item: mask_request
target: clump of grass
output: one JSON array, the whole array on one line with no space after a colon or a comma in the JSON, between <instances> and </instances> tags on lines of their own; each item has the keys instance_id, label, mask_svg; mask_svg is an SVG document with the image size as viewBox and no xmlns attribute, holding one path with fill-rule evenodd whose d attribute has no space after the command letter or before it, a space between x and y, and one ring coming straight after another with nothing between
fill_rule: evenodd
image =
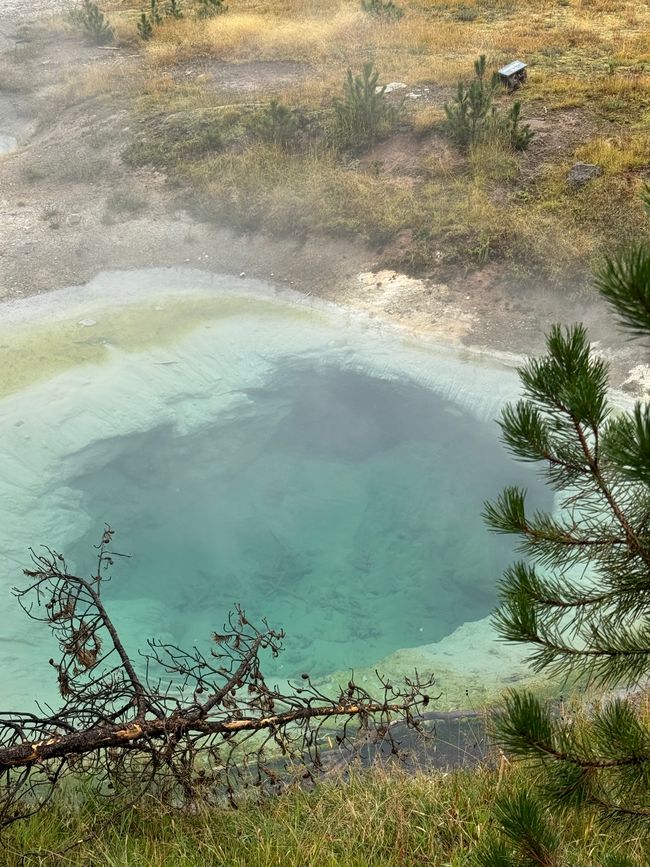
<instances>
[{"instance_id":1,"label":"clump of grass","mask_svg":"<svg viewBox=\"0 0 650 867\"><path fill-rule=\"evenodd\" d=\"M457 7L453 14L453 16L456 20L464 22L472 22L476 20L478 16L478 12L475 7L471 7L465 4L462 4Z\"/></svg>"},{"instance_id":2,"label":"clump of grass","mask_svg":"<svg viewBox=\"0 0 650 867\"><path fill-rule=\"evenodd\" d=\"M124 188L113 191L107 198L105 204L105 211L102 219L105 224L111 224L119 217L135 217L144 211L147 205L147 200L140 194L130 189Z\"/></svg>"},{"instance_id":3,"label":"clump of grass","mask_svg":"<svg viewBox=\"0 0 650 867\"><path fill-rule=\"evenodd\" d=\"M647 136L637 135L627 137L619 136L612 138L607 138L600 136L594 137L576 150L576 159L584 162L597 164L608 174L619 174L634 169L650 166L650 140Z\"/></svg>"},{"instance_id":4,"label":"clump of grass","mask_svg":"<svg viewBox=\"0 0 650 867\"><path fill-rule=\"evenodd\" d=\"M323 234L356 238L379 246L410 225L417 205L411 190L369 173L347 171L339 163L334 152L309 150L304 153L283 152L273 145L259 144L240 152L226 151L208 160L201 161L188 170L198 195L197 202L205 216L244 231L260 231L278 236L303 236Z\"/></svg>"},{"instance_id":5,"label":"clump of grass","mask_svg":"<svg viewBox=\"0 0 650 867\"><path fill-rule=\"evenodd\" d=\"M520 172L519 162L508 145L500 137L494 137L478 142L471 147L469 154L469 161L473 176L477 182L490 181L513 181L519 176Z\"/></svg>"},{"instance_id":6,"label":"clump of grass","mask_svg":"<svg viewBox=\"0 0 650 867\"><path fill-rule=\"evenodd\" d=\"M22 169L22 175L25 181L30 184L35 183L44 179L47 177L47 172L43 167L35 165L29 164Z\"/></svg>"},{"instance_id":7,"label":"clump of grass","mask_svg":"<svg viewBox=\"0 0 650 867\"><path fill-rule=\"evenodd\" d=\"M125 162L132 166L150 165L155 167L170 168L221 150L224 144L223 133L223 125L218 111L203 110L194 110L167 115L163 113L147 118L135 140L128 145L122 155Z\"/></svg>"},{"instance_id":8,"label":"clump of grass","mask_svg":"<svg viewBox=\"0 0 650 867\"><path fill-rule=\"evenodd\" d=\"M443 109L437 106L427 105L417 111L412 120L412 127L414 135L418 138L423 138L430 134L435 130L441 128L445 116Z\"/></svg>"}]
</instances>

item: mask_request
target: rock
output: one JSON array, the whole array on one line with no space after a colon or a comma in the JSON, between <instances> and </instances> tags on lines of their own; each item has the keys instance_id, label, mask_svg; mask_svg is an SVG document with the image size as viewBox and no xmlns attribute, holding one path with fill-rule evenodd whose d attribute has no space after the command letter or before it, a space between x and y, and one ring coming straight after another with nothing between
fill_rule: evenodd
<instances>
[{"instance_id":1,"label":"rock","mask_svg":"<svg viewBox=\"0 0 650 867\"><path fill-rule=\"evenodd\" d=\"M70 213L67 218L66 221L68 225L78 225L81 221L81 215L77 213Z\"/></svg>"},{"instance_id":2,"label":"rock","mask_svg":"<svg viewBox=\"0 0 650 867\"><path fill-rule=\"evenodd\" d=\"M400 82L389 82L385 87L385 93L388 94L394 91L404 89L408 86L404 83ZM381 87L377 87L376 90L379 92L381 89Z\"/></svg>"},{"instance_id":3,"label":"rock","mask_svg":"<svg viewBox=\"0 0 650 867\"><path fill-rule=\"evenodd\" d=\"M85 327L91 327L97 324L96 320L90 319L84 319L78 322L79 325Z\"/></svg>"},{"instance_id":4,"label":"rock","mask_svg":"<svg viewBox=\"0 0 650 867\"><path fill-rule=\"evenodd\" d=\"M603 171L599 165L583 163L581 162L576 164L568 171L567 180L570 185L576 187L583 186L591 180L601 175Z\"/></svg>"},{"instance_id":5,"label":"rock","mask_svg":"<svg viewBox=\"0 0 650 867\"><path fill-rule=\"evenodd\" d=\"M635 366L628 371L628 376L621 385L622 390L632 393L641 394L646 394L650 393L650 365L641 363Z\"/></svg>"}]
</instances>

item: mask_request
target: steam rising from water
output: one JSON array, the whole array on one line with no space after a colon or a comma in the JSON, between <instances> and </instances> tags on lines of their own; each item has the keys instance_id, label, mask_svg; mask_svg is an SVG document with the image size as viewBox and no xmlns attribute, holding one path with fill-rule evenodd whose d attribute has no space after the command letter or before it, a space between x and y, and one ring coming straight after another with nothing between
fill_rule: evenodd
<instances>
[{"instance_id":1,"label":"steam rising from water","mask_svg":"<svg viewBox=\"0 0 650 867\"><path fill-rule=\"evenodd\" d=\"M6 133L0 132L0 156L13 150L17 147L17 142L16 138Z\"/></svg>"},{"instance_id":2,"label":"steam rising from water","mask_svg":"<svg viewBox=\"0 0 650 867\"><path fill-rule=\"evenodd\" d=\"M501 402L517 393L513 372L489 361L469 363L453 352L399 338L337 311L278 297L270 286L189 272L153 271L104 275L84 290L74 290L5 311L13 331L28 318L42 330L44 320L55 321L55 332L74 312L76 341L103 347L99 361L74 365L1 400L0 508L4 559L0 583L4 610L12 610L7 588L16 583L27 546L44 542L68 553L75 568L91 569L88 553L106 521L119 530L116 547L134 557L118 567L107 592L117 622L133 650L153 634L188 644L207 640L234 601L288 631L288 653L278 661L277 677L308 669L322 676L337 668L371 666L398 648L439 641L463 623L485 617L495 601L495 582L512 553L503 540L488 536L479 518L482 501L507 483L535 481L507 459L497 441L493 419ZM13 613L2 624L0 684L14 696L14 705L46 692L40 686L53 680L45 660L54 653L41 632ZM179 333L164 328L151 340L152 321L171 305L178 313ZM144 347L135 346L133 333L148 334Z\"/></svg>"}]
</instances>

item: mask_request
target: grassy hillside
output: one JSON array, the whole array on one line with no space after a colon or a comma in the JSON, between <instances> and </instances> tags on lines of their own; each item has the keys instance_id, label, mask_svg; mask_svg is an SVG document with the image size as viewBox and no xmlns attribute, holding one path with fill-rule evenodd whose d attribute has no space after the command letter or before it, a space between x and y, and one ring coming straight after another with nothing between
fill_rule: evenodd
<instances>
[{"instance_id":1,"label":"grassy hillside","mask_svg":"<svg viewBox=\"0 0 650 867\"><path fill-rule=\"evenodd\" d=\"M191 205L200 214L241 229L286 236L322 234L359 238L378 248L382 264L434 274L501 262L518 275L535 274L563 283L582 278L607 247L645 231L645 220L638 194L650 172L650 6L614 0L470 0L464 3L403 1L398 21L367 13L355 2L258 2L234 0L226 12L204 20L196 17L196 0L185 0L183 20L166 17L146 43L134 34L138 9L130 1L110 10L119 38L137 45L143 60L129 87L135 122L126 161L160 168L184 190L189 186ZM486 53L490 71L516 57L530 63L529 83L514 96L503 92L498 101L506 111L516 97L536 135L527 152L515 152L493 140L462 151L443 134L444 103L452 99L458 79L470 79L475 58ZM388 95L396 119L371 147L338 146L332 100L341 95L347 68L357 73L365 61L373 61L381 81L407 84ZM293 111L298 128L290 146L279 146L255 135L255 119L274 99ZM567 170L578 160L600 164L603 175L577 190L567 184Z\"/></svg>"}]
</instances>

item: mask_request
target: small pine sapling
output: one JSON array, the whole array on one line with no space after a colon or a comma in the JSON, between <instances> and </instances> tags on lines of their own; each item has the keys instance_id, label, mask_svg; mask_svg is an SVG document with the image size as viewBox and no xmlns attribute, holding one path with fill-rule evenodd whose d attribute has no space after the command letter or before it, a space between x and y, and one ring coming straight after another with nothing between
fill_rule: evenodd
<instances>
[{"instance_id":1,"label":"small pine sapling","mask_svg":"<svg viewBox=\"0 0 650 867\"><path fill-rule=\"evenodd\" d=\"M444 108L446 117L444 125L449 136L461 146L469 146L476 143L485 137L488 131L493 129L496 115L496 108L493 103L498 84L498 75L493 75L489 81L486 78L486 56L482 54L474 64L475 79L468 85L461 81L457 87L457 92L450 103L445 103Z\"/></svg>"},{"instance_id":2,"label":"small pine sapling","mask_svg":"<svg viewBox=\"0 0 650 867\"><path fill-rule=\"evenodd\" d=\"M178 20L183 18L183 12L181 6L180 0L170 0L167 9L167 17L173 18Z\"/></svg>"},{"instance_id":3,"label":"small pine sapling","mask_svg":"<svg viewBox=\"0 0 650 867\"><path fill-rule=\"evenodd\" d=\"M298 131L298 120L294 112L286 106L273 99L267 107L252 118L249 125L249 129L256 137L265 142L285 149L290 147L295 141Z\"/></svg>"},{"instance_id":4,"label":"small pine sapling","mask_svg":"<svg viewBox=\"0 0 650 867\"><path fill-rule=\"evenodd\" d=\"M110 42L114 39L114 31L108 20L99 7L93 0L83 0L81 7L73 11L70 16L73 22L81 26L89 40L97 44L106 44Z\"/></svg>"},{"instance_id":5,"label":"small pine sapling","mask_svg":"<svg viewBox=\"0 0 650 867\"><path fill-rule=\"evenodd\" d=\"M224 14L228 9L223 0L199 0L197 15L199 19L211 18L217 15Z\"/></svg>"},{"instance_id":6,"label":"small pine sapling","mask_svg":"<svg viewBox=\"0 0 650 867\"><path fill-rule=\"evenodd\" d=\"M368 147L384 133L389 131L395 120L395 109L386 101L386 87L378 85L379 73L374 69L372 61L363 65L362 74L355 76L348 70L344 86L343 98L334 98L333 105L336 121L335 132L337 143L343 146L358 148Z\"/></svg>"},{"instance_id":7,"label":"small pine sapling","mask_svg":"<svg viewBox=\"0 0 650 867\"><path fill-rule=\"evenodd\" d=\"M147 41L151 39L153 35L154 28L162 23L163 18L159 10L157 0L150 0L150 6L148 14L143 11L137 24L137 30L140 37L143 41Z\"/></svg>"},{"instance_id":8,"label":"small pine sapling","mask_svg":"<svg viewBox=\"0 0 650 867\"><path fill-rule=\"evenodd\" d=\"M158 4L158 0L150 0L150 9L149 14L152 25L156 26L161 24L163 20L163 17L159 10Z\"/></svg>"},{"instance_id":9,"label":"small pine sapling","mask_svg":"<svg viewBox=\"0 0 650 867\"><path fill-rule=\"evenodd\" d=\"M507 116L506 121L506 129L509 139L510 144L514 150L526 150L535 134L528 124L522 124L520 119L521 111L521 103L516 100Z\"/></svg>"},{"instance_id":10,"label":"small pine sapling","mask_svg":"<svg viewBox=\"0 0 650 867\"><path fill-rule=\"evenodd\" d=\"M404 10L393 2L393 0L362 0L361 6L364 12L377 18L386 21L396 21L401 19L404 15Z\"/></svg>"},{"instance_id":11,"label":"small pine sapling","mask_svg":"<svg viewBox=\"0 0 650 867\"><path fill-rule=\"evenodd\" d=\"M138 34L143 41L147 41L151 39L153 35L153 26L149 17L145 12L142 12L137 23L137 30Z\"/></svg>"}]
</instances>

